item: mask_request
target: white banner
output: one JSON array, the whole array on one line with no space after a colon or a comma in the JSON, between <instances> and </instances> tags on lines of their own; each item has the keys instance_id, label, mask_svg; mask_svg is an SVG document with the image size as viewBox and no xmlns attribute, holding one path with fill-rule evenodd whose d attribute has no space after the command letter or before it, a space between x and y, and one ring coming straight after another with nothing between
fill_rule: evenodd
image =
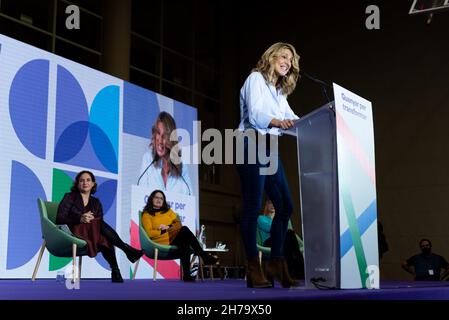
<instances>
[{"instance_id":1,"label":"white banner","mask_svg":"<svg viewBox=\"0 0 449 320\"><path fill-rule=\"evenodd\" d=\"M379 288L379 274L376 195L374 137L372 110L371 102L334 83L334 89L337 124L338 169L340 232L341 288Z\"/></svg>"}]
</instances>

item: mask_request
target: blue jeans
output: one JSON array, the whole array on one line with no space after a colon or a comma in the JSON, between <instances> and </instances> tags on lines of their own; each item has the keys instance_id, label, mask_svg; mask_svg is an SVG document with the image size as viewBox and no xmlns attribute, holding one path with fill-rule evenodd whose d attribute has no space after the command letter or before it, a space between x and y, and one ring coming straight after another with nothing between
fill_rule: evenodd
<instances>
[{"instance_id":1,"label":"blue jeans","mask_svg":"<svg viewBox=\"0 0 449 320\"><path fill-rule=\"evenodd\" d=\"M258 153L260 146L260 138L257 142L251 139L245 138L244 143L244 147L245 155L244 164L237 164L237 170L239 174L241 183L241 189L243 200L243 211L241 219L241 232L246 254L248 260L258 257L256 241L257 221L258 216L261 212L263 192L270 198L274 206L276 213L273 220L271 228L271 258L283 258L283 246L287 230L290 217L293 210L293 205L291 196L283 167L278 154L275 159L278 163L278 167L274 174L270 175L260 175L260 168L264 167L268 167L268 164L261 164L257 155L255 164L248 163L248 151L249 145L253 144ZM269 136L267 133L264 137L268 146ZM267 148L266 155L268 156L271 148Z\"/></svg>"}]
</instances>

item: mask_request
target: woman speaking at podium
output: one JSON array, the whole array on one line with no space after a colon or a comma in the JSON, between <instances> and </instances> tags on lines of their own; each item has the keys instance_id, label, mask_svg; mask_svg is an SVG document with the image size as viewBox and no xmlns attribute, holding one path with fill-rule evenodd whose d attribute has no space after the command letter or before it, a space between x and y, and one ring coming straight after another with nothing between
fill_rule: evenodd
<instances>
[{"instance_id":1,"label":"woman speaking at podium","mask_svg":"<svg viewBox=\"0 0 449 320\"><path fill-rule=\"evenodd\" d=\"M294 47L287 43L275 43L266 50L246 80L240 91L240 103L241 119L239 127L243 140L245 154L243 164L237 163L237 170L240 177L243 200L243 211L241 221L241 230L247 258L247 286L261 288L272 286L267 277L276 279L285 288L297 286L297 282L290 277L283 253L283 245L287 230L288 223L293 209L293 204L288 185L279 155L273 160L277 162L277 170L273 173L266 174L263 169L267 167L260 158L261 153L267 157L277 147L269 144L277 143L277 139L269 139L280 135L280 129L288 129L294 126L294 120L300 118L291 110L286 97L294 91L299 75L299 57ZM257 219L262 205L262 197L264 190L272 201L276 211L272 224L271 231L272 246L270 259L266 265L266 276L263 272L259 261L256 240ZM248 154L249 151L257 154ZM267 150L262 150L265 145Z\"/></svg>"}]
</instances>

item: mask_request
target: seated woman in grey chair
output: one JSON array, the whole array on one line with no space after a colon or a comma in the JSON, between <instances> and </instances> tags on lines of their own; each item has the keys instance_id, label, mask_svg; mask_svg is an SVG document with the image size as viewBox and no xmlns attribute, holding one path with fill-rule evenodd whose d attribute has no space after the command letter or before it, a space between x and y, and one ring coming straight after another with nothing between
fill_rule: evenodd
<instances>
[{"instance_id":1,"label":"seated woman in grey chair","mask_svg":"<svg viewBox=\"0 0 449 320\"><path fill-rule=\"evenodd\" d=\"M197 239L187 226L183 226L176 213L167 205L165 194L160 190L154 190L149 197L142 216L142 226L153 242L165 245L174 245L179 247L181 264L183 271L183 281L195 281L195 278L191 276L190 267L190 256L192 248L196 255L201 257L206 265L214 264L218 262L218 257L205 252L201 247Z\"/></svg>"},{"instance_id":2,"label":"seated woman in grey chair","mask_svg":"<svg viewBox=\"0 0 449 320\"><path fill-rule=\"evenodd\" d=\"M123 282L116 258L114 247L117 247L124 251L127 257L131 262L135 262L143 255L142 251L134 248L123 242L115 230L106 223L103 219L103 208L99 199L91 195L96 192L97 186L95 176L89 171L81 171L77 175L70 193L66 193L60 203L58 208L56 220L56 224L66 224L75 236L86 241L88 246L88 257L95 257L99 251L111 267L111 278L112 282Z\"/></svg>"}]
</instances>

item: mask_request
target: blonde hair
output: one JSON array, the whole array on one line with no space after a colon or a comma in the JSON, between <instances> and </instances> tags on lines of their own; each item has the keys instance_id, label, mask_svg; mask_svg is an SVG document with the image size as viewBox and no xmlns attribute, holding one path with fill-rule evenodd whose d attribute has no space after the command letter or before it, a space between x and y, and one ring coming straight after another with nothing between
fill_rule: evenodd
<instances>
[{"instance_id":1,"label":"blonde hair","mask_svg":"<svg viewBox=\"0 0 449 320\"><path fill-rule=\"evenodd\" d=\"M292 44L287 43L279 42L272 45L267 49L259 60L256 66L252 71L257 71L261 73L267 82L275 85L276 87L281 89L283 94L287 96L293 92L296 86L296 84L299 78L299 61L300 57L297 53L295 49ZM282 77L279 77L277 83L274 83L275 74L274 65L275 59L278 57L279 53L282 49L286 49L290 50L293 56L292 60L291 67L286 76Z\"/></svg>"}]
</instances>

